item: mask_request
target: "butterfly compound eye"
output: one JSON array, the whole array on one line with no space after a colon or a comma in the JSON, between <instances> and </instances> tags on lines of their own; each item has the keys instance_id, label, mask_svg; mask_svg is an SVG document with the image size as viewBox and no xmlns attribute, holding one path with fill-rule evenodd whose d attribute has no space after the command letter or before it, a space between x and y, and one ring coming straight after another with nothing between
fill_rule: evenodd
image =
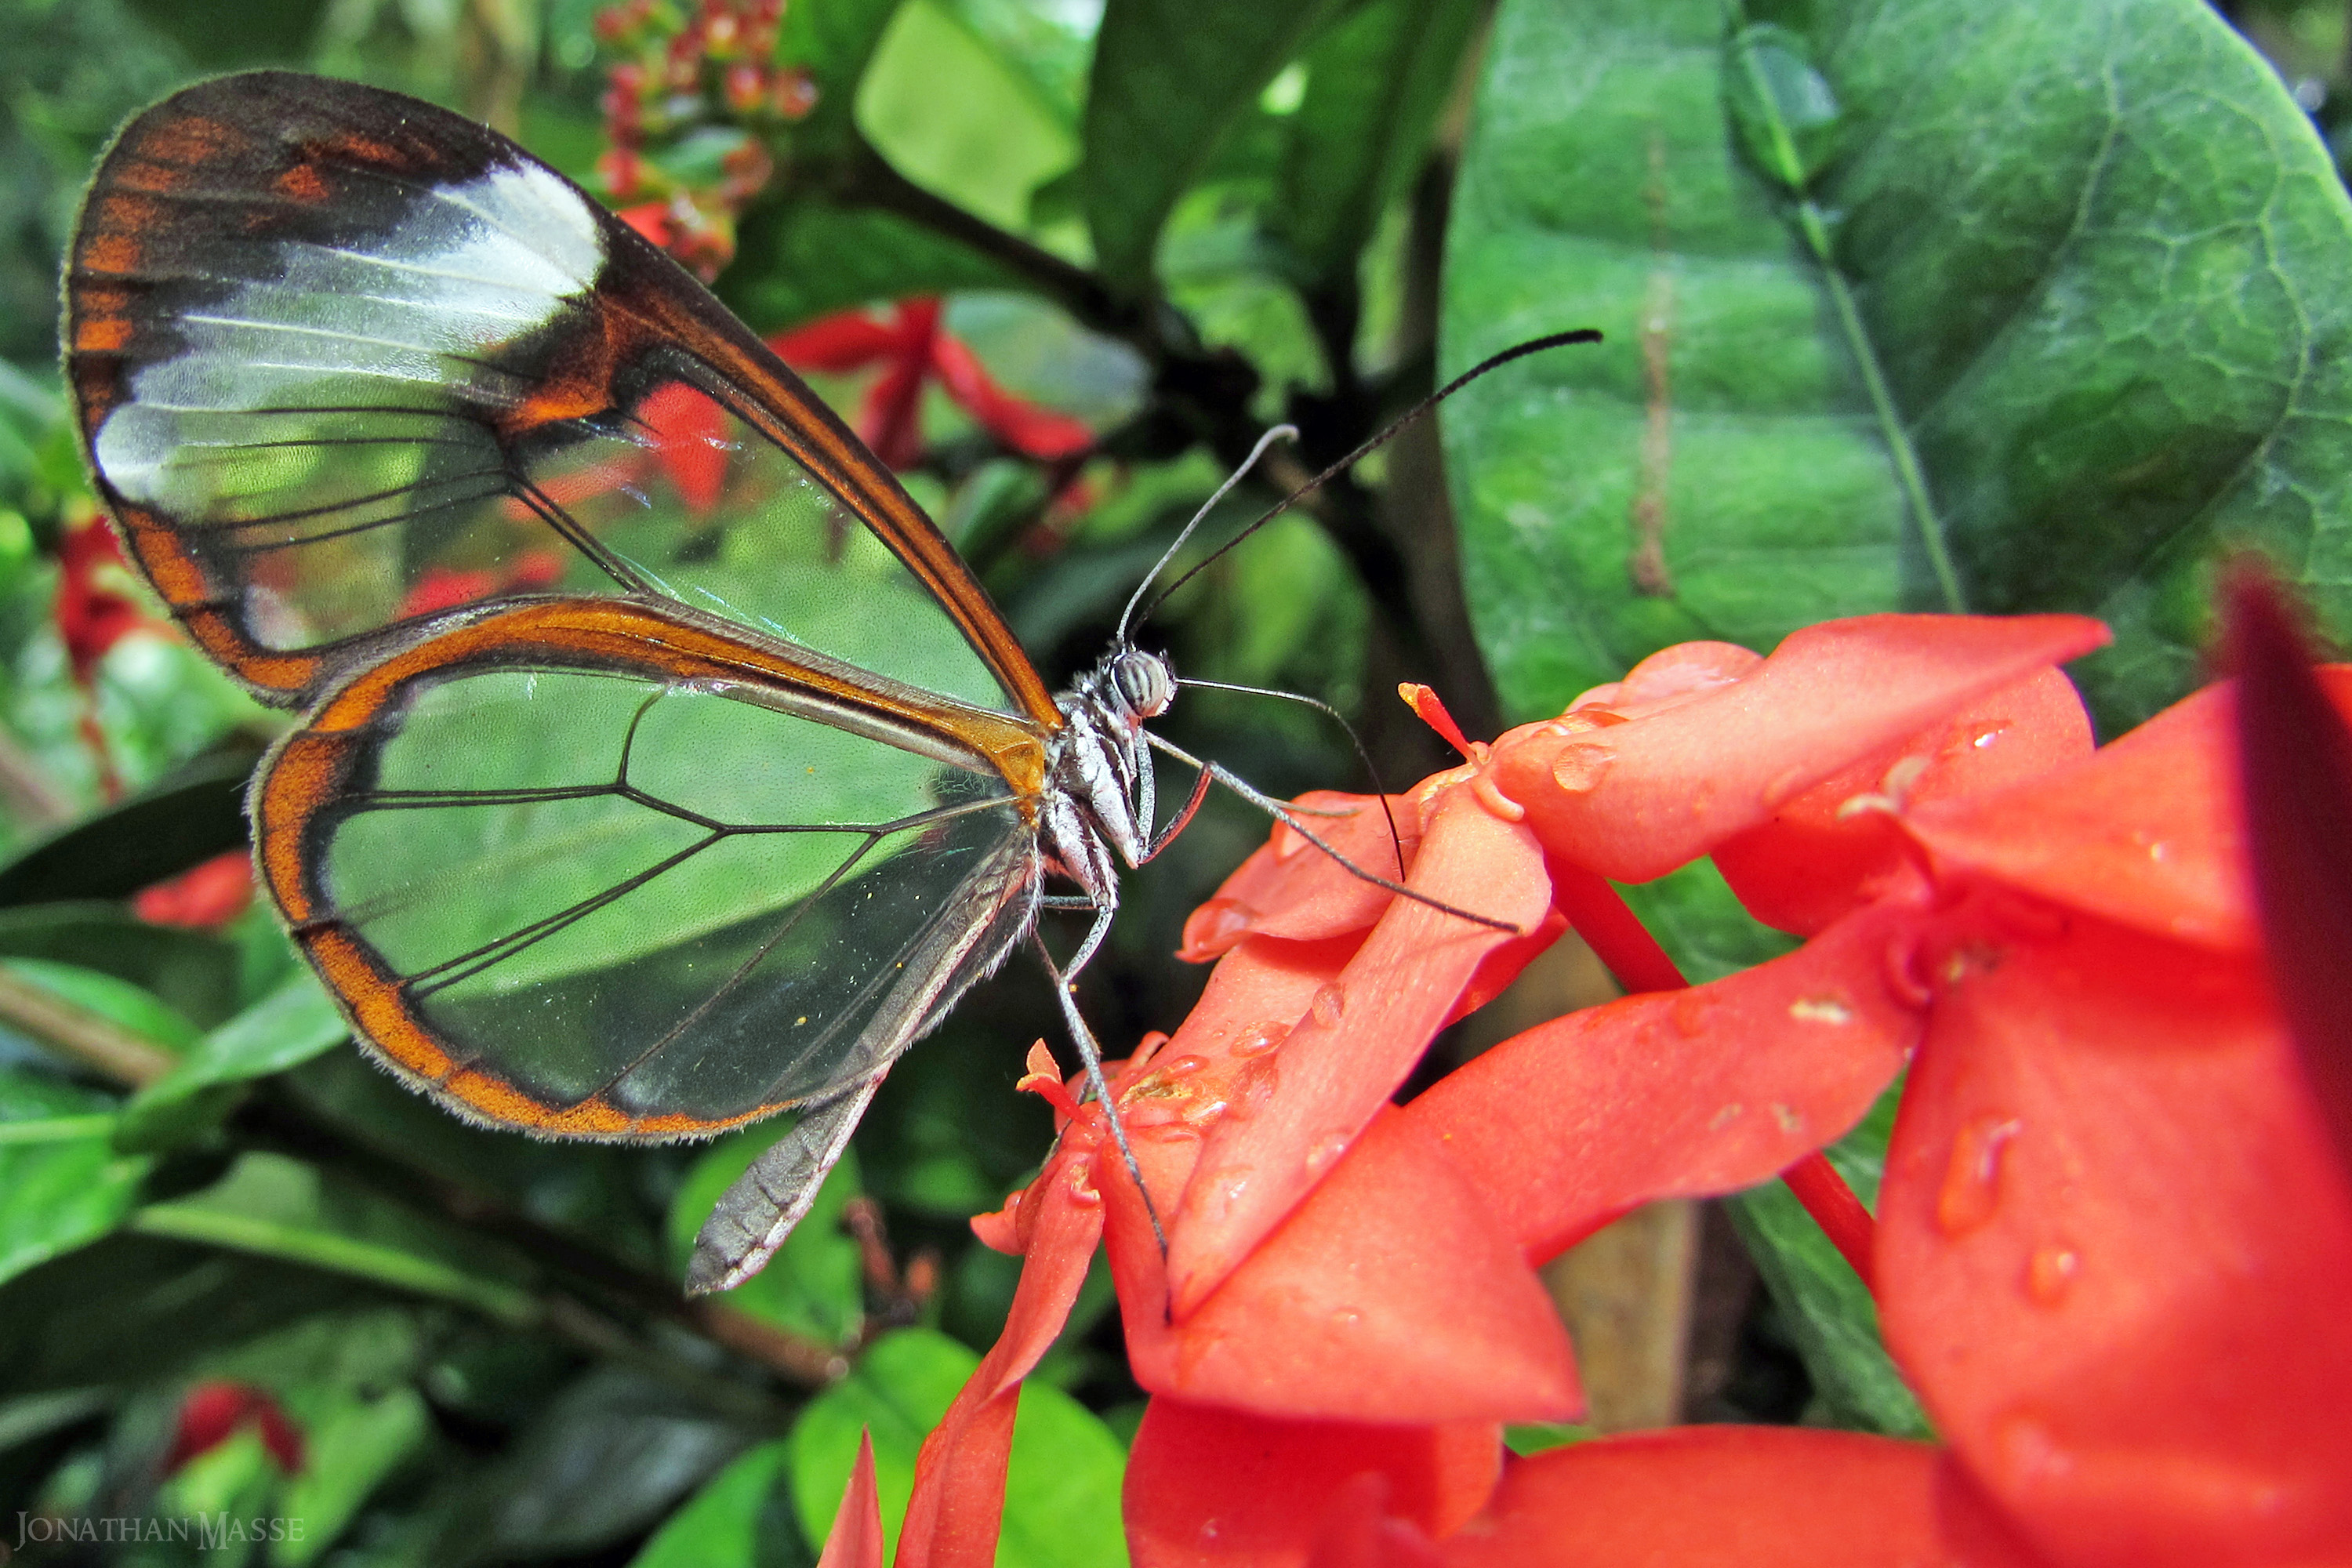
<instances>
[{"instance_id":1,"label":"butterfly compound eye","mask_svg":"<svg viewBox=\"0 0 2352 1568\"><path fill-rule=\"evenodd\" d=\"M1111 668L1112 680L1122 702L1137 719L1151 719L1165 711L1172 701L1175 687L1174 678L1166 661L1159 656L1132 650L1118 655Z\"/></svg>"}]
</instances>

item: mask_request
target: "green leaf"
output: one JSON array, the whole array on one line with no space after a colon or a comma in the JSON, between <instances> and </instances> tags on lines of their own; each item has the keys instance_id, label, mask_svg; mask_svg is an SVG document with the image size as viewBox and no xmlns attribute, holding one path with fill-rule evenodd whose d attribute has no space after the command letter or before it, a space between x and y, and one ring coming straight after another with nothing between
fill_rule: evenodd
<instances>
[{"instance_id":1,"label":"green leaf","mask_svg":"<svg viewBox=\"0 0 2352 1568\"><path fill-rule=\"evenodd\" d=\"M835 206L814 196L796 196L761 203L747 211L739 227L739 255L717 285L720 297L755 330L768 334L843 308L917 294L1021 287L1023 282L972 249L891 213Z\"/></svg>"},{"instance_id":2,"label":"green leaf","mask_svg":"<svg viewBox=\"0 0 2352 1568\"><path fill-rule=\"evenodd\" d=\"M785 1502L790 1443L778 1438L753 1448L735 1459L665 1522L631 1562L630 1568L768 1568L786 1563L807 1563L814 1562Z\"/></svg>"},{"instance_id":3,"label":"green leaf","mask_svg":"<svg viewBox=\"0 0 2352 1568\"><path fill-rule=\"evenodd\" d=\"M1307 74L1305 96L1293 115L1267 221L1270 230L1292 249L1308 283L1353 282L1357 259L1390 203L1398 196L1423 160L1433 123L1451 89L1480 11L1475 0L1380 0L1346 15L1301 57Z\"/></svg>"},{"instance_id":4,"label":"green leaf","mask_svg":"<svg viewBox=\"0 0 2352 1568\"><path fill-rule=\"evenodd\" d=\"M250 750L236 749L194 763L155 786L65 829L0 867L0 906L59 900L123 898L247 841L243 802L255 761Z\"/></svg>"},{"instance_id":5,"label":"green leaf","mask_svg":"<svg viewBox=\"0 0 2352 1568\"><path fill-rule=\"evenodd\" d=\"M422 1397L412 1388L399 1385L373 1398L351 1398L304 1423L304 1466L281 1492L280 1506L283 1515L304 1521L301 1537L274 1542L269 1556L273 1568L296 1568L313 1561L332 1545L367 1499L405 1459L424 1447L432 1434L432 1419Z\"/></svg>"},{"instance_id":6,"label":"green leaf","mask_svg":"<svg viewBox=\"0 0 2352 1568\"><path fill-rule=\"evenodd\" d=\"M404 1208L297 1161L271 1153L247 1152L218 1184L189 1198L147 1205L131 1217L131 1227L146 1236L199 1243L286 1260L466 1306L500 1322L520 1326L537 1321L539 1304L520 1282L520 1268L479 1238Z\"/></svg>"},{"instance_id":7,"label":"green leaf","mask_svg":"<svg viewBox=\"0 0 2352 1568\"><path fill-rule=\"evenodd\" d=\"M1139 295L1150 286L1158 237L1178 199L1209 163L1226 128L1244 112L1330 7L1330 0L1270 5L1249 0L1108 0L1097 38L1086 114L1081 193L1101 272L1114 286Z\"/></svg>"},{"instance_id":8,"label":"green leaf","mask_svg":"<svg viewBox=\"0 0 2352 1568\"><path fill-rule=\"evenodd\" d=\"M152 1160L117 1154L109 1142L114 1103L110 1097L73 1085L20 1071L0 1071L0 1282L108 1234L131 1211Z\"/></svg>"},{"instance_id":9,"label":"green leaf","mask_svg":"<svg viewBox=\"0 0 2352 1568\"><path fill-rule=\"evenodd\" d=\"M811 1542L822 1542L840 1504L863 1429L871 1433L887 1556L892 1552L912 1489L916 1454L980 1359L968 1347L930 1331L911 1328L876 1341L849 1376L812 1401L791 1434L793 1494L803 1529ZM1011 1568L1120 1564L1127 1560L1118 1507L1125 1451L1100 1421L1060 1391L1034 1383L1024 1387L1014 1430L998 1560Z\"/></svg>"},{"instance_id":10,"label":"green leaf","mask_svg":"<svg viewBox=\"0 0 2352 1568\"><path fill-rule=\"evenodd\" d=\"M215 1025L235 1010L241 959L236 946L209 932L147 924L116 902L78 900L0 910L0 957L45 959L102 972L142 987L198 1024Z\"/></svg>"},{"instance_id":11,"label":"green leaf","mask_svg":"<svg viewBox=\"0 0 2352 1568\"><path fill-rule=\"evenodd\" d=\"M863 1277L858 1246L840 1224L845 1205L861 1191L856 1155L847 1150L823 1184L809 1211L765 1268L724 1297L726 1306L834 1345L848 1343L863 1321ZM681 1279L698 1231L721 1194L778 1137L773 1127L747 1128L716 1142L697 1161L670 1205L667 1230L672 1266Z\"/></svg>"},{"instance_id":12,"label":"green leaf","mask_svg":"<svg viewBox=\"0 0 2352 1568\"><path fill-rule=\"evenodd\" d=\"M2229 541L2259 540L2296 571L2337 636L2352 627L2342 500L2352 452L2352 204L2303 113L2255 54L2198 0L2108 0L2056 7L2019 0L1831 0L1785 12L1801 26L1754 28L1714 0L1507 0L1497 18L1449 233L1442 343L1450 369L1544 331L1594 324L1609 342L1534 357L1464 393L1444 415L1469 599L1509 710L1534 718L1669 642L1714 637L1767 649L1798 625L1881 609L2088 610L2116 627L2117 647L2077 668L2105 724L2130 722L2195 679L2206 563Z\"/></svg>"},{"instance_id":13,"label":"green leaf","mask_svg":"<svg viewBox=\"0 0 2352 1568\"><path fill-rule=\"evenodd\" d=\"M490 1511L482 1536L452 1542L492 1557L572 1555L603 1546L642 1530L679 1498L735 1457L746 1446L742 1433L690 1403L684 1394L641 1373L606 1366L583 1375L547 1405L499 1466L484 1478L476 1496Z\"/></svg>"},{"instance_id":14,"label":"green leaf","mask_svg":"<svg viewBox=\"0 0 2352 1568\"><path fill-rule=\"evenodd\" d=\"M928 0L908 0L892 19L856 91L856 121L870 142L914 183L1006 230L1027 227L1031 192L1076 164L1076 137L1035 90L957 16ZM943 80L956 84L952 93L940 92Z\"/></svg>"},{"instance_id":15,"label":"green leaf","mask_svg":"<svg viewBox=\"0 0 2352 1568\"><path fill-rule=\"evenodd\" d=\"M125 1109L116 1144L130 1151L156 1151L181 1142L216 1121L235 1100L229 1090L240 1083L294 1067L348 1039L351 1030L314 977L305 971L271 994L203 1037L169 1074L142 1089Z\"/></svg>"},{"instance_id":16,"label":"green leaf","mask_svg":"<svg viewBox=\"0 0 2352 1568\"><path fill-rule=\"evenodd\" d=\"M1727 1199L1727 1210L1779 1308L1813 1384L1817 1403L1806 1418L1832 1426L1907 1437L1932 1438L1934 1433L1909 1386L1885 1350L1872 1294L1782 1181L1777 1180ZM1885 1092L1865 1120L1825 1153L1866 1205L1873 1205L1901 1090L1900 1079Z\"/></svg>"}]
</instances>

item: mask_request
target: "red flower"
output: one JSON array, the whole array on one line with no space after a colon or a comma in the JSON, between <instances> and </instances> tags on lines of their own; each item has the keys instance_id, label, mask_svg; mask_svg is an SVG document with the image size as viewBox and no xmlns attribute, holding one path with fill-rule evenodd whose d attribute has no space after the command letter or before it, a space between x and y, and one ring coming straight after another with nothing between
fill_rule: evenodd
<instances>
[{"instance_id":1,"label":"red flower","mask_svg":"<svg viewBox=\"0 0 2352 1568\"><path fill-rule=\"evenodd\" d=\"M1113 1088L1169 1235L1166 1262L1096 1108L1064 1100L1065 1134L1039 1183L977 1229L1069 1288L1105 1228L1137 1378L1157 1396L1130 1458L1127 1507L1137 1563L1556 1562L1565 1546L1654 1563L1740 1560L2094 1563L2309 1562L2352 1534L2352 1448L2334 1414L2352 1393L2352 1340L2336 1321L2352 1291L2352 1192L2270 991L2239 845L2225 691L2205 692L2093 757L2081 709L2053 666L2102 640L2091 622L1884 616L1811 629L1764 659L1715 644L1669 650L1552 721L1519 730L1396 802L1411 886L1531 929L1516 939L1368 888L1281 828L1187 928L1187 952L1224 957L1179 1035L1121 1070ZM1602 1441L1496 1468L1496 1421L1574 1413L1574 1373L1528 1266L1651 1198L1750 1185L1842 1133L1916 1051L1882 1194L1874 1265L1887 1336L1950 1447L1833 1434L1729 1430ZM1385 1101L1436 1027L1497 988L1567 915L1623 974L1660 975L1663 963L1601 879L1652 876L1710 849L1752 909L1813 935L1801 952L1704 987L1633 996L1528 1030L1396 1110ZM929 1443L917 1492L1001 1483L1013 1378L1051 1337L1033 1316ZM932 1536L903 1562L980 1562L993 1531ZM1379 815L1362 809L1332 830L1360 861L1391 854Z\"/></svg>"},{"instance_id":2,"label":"red flower","mask_svg":"<svg viewBox=\"0 0 2352 1568\"><path fill-rule=\"evenodd\" d=\"M255 893L251 851L241 847L217 855L175 877L143 889L132 897L131 909L139 919L151 924L209 930L227 924L249 907Z\"/></svg>"},{"instance_id":3,"label":"red flower","mask_svg":"<svg viewBox=\"0 0 2352 1568\"><path fill-rule=\"evenodd\" d=\"M561 580L563 568L562 557L549 550L523 551L502 571L457 569L436 565L427 568L402 601L396 614L397 618L423 616L465 605L502 593L531 590L550 586Z\"/></svg>"},{"instance_id":4,"label":"red flower","mask_svg":"<svg viewBox=\"0 0 2352 1568\"><path fill-rule=\"evenodd\" d=\"M171 1444L162 1462L162 1473L168 1477L248 1426L257 1426L263 1444L282 1472L291 1476L304 1468L303 1437L268 1390L232 1381L208 1381L193 1386L182 1402Z\"/></svg>"},{"instance_id":5,"label":"red flower","mask_svg":"<svg viewBox=\"0 0 2352 1568\"><path fill-rule=\"evenodd\" d=\"M787 363L800 369L845 374L879 364L882 372L866 392L857 424L860 436L884 462L898 469L911 468L921 458L920 405L923 384L931 379L1005 447L1024 456L1048 461L1074 457L1092 445L1092 434L1082 422L1014 397L996 384L964 343L941 329L941 303L935 296L901 300L887 323L858 310L843 311L771 339L769 343Z\"/></svg>"},{"instance_id":6,"label":"red flower","mask_svg":"<svg viewBox=\"0 0 2352 1568\"><path fill-rule=\"evenodd\" d=\"M75 680L87 690L93 685L98 665L121 637L141 629L160 629L130 594L131 572L109 521L100 515L63 531L58 552L60 568L52 611Z\"/></svg>"}]
</instances>

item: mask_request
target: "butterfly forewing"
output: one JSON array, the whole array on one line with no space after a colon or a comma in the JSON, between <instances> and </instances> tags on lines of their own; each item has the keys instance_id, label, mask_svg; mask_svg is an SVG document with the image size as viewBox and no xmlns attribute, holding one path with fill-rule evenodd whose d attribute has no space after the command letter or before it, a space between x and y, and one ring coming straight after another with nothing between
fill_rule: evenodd
<instances>
[{"instance_id":1,"label":"butterfly forewing","mask_svg":"<svg viewBox=\"0 0 2352 1568\"><path fill-rule=\"evenodd\" d=\"M433 107L349 84L263 72L194 87L135 120L100 165L73 249L68 285L68 355L94 467L143 568L200 644L269 698L301 702L453 605L521 591L665 595L917 685L1055 724L1052 700L945 541L832 415L700 287L569 182L489 132Z\"/></svg>"},{"instance_id":2,"label":"butterfly forewing","mask_svg":"<svg viewBox=\"0 0 2352 1568\"><path fill-rule=\"evenodd\" d=\"M67 358L95 472L142 566L197 642L268 699L310 710L268 765L252 799L260 865L292 932L373 1047L407 1079L465 1114L558 1135L638 1139L704 1133L795 1104L835 1107L803 1163L819 1178L877 1075L1028 927L1043 872L1036 813L1059 710L968 571L885 468L709 293L568 182L494 133L433 107L354 85L262 72L196 86L135 120L103 162L71 247ZM799 1199L763 1191L741 1217L756 1230Z\"/></svg>"}]
</instances>

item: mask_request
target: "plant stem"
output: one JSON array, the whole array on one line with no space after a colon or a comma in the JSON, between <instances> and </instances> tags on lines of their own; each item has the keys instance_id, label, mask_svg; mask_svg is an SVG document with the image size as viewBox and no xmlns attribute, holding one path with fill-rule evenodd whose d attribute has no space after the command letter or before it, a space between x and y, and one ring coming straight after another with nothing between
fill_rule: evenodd
<instances>
[{"instance_id":1,"label":"plant stem","mask_svg":"<svg viewBox=\"0 0 2352 1568\"><path fill-rule=\"evenodd\" d=\"M17 1026L46 1045L109 1078L136 1089L162 1078L177 1064L177 1057L103 1016L60 996L0 966L0 1021Z\"/></svg>"},{"instance_id":2,"label":"plant stem","mask_svg":"<svg viewBox=\"0 0 2352 1568\"><path fill-rule=\"evenodd\" d=\"M1874 1241L1874 1219L1822 1152L1816 1149L1782 1172L1782 1180L1867 1287L1873 1287L1873 1248Z\"/></svg>"}]
</instances>

